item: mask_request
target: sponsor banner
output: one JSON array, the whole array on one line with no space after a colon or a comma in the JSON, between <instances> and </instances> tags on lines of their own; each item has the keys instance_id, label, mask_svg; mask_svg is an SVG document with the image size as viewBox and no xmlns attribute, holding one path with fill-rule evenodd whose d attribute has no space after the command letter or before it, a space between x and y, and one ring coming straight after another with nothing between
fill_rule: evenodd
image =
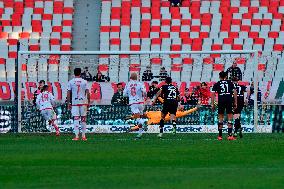
<instances>
[{"instance_id":1,"label":"sponsor banner","mask_svg":"<svg viewBox=\"0 0 284 189\"><path fill-rule=\"evenodd\" d=\"M0 113L0 133L7 133L11 128L11 114L10 112L5 110L1 110Z\"/></svg>"},{"instance_id":2,"label":"sponsor banner","mask_svg":"<svg viewBox=\"0 0 284 189\"><path fill-rule=\"evenodd\" d=\"M93 101L99 105L107 105L111 104L111 99L114 93L117 92L117 83L106 83L90 82L88 83L90 90L91 96L91 101ZM65 101L67 93L67 82L48 82L50 92L53 93L57 101ZM0 102L5 100L10 101L14 99L15 95L14 96L15 88L15 82L0 82ZM38 87L36 82L24 82L22 85L22 99L30 101L33 99L33 94ZM200 82L178 82L174 83L178 87L181 94L183 96L186 88L189 88L190 93L194 86L200 85ZM261 85L262 94L266 93L270 84L269 82L266 82ZM151 82L144 82L146 90L148 91ZM212 86L215 82L208 82L208 86ZM249 82L242 82L243 85L249 85ZM161 86L165 83L160 82L158 86ZM121 83L124 85L126 83ZM275 93L270 93L273 94Z\"/></svg>"},{"instance_id":3,"label":"sponsor banner","mask_svg":"<svg viewBox=\"0 0 284 189\"><path fill-rule=\"evenodd\" d=\"M124 133L129 131L130 125L87 125L87 132L90 133ZM217 126L218 125L177 125L177 133L218 133ZM259 133L272 133L272 126L270 125L259 125L255 131L253 125L243 125L243 132L248 133L256 132ZM74 125L71 124L67 125L59 125L60 131L63 132L73 132L73 126ZM159 126L157 125L149 125L147 130L146 133L159 133ZM172 131L172 126L170 125L165 125L164 129L164 133L171 133ZM47 126L47 130L54 132L54 129L49 126ZM228 127L224 126L223 132L227 132L227 128Z\"/></svg>"}]
</instances>

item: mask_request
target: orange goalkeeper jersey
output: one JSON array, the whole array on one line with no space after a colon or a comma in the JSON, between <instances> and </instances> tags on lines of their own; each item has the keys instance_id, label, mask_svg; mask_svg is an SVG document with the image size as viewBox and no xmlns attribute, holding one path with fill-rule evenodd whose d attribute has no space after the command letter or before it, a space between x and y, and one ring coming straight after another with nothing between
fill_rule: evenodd
<instances>
[{"instance_id":1,"label":"orange goalkeeper jersey","mask_svg":"<svg viewBox=\"0 0 284 189\"><path fill-rule=\"evenodd\" d=\"M147 116L148 120L147 124L149 125L152 124L158 124L160 122L161 118L161 111L149 111L144 114ZM189 110L185 111L180 111L178 110L176 114L177 119L178 118L183 117L194 112L199 108L196 107ZM169 121L170 119L170 114L168 114L167 116L166 114L165 121Z\"/></svg>"}]
</instances>

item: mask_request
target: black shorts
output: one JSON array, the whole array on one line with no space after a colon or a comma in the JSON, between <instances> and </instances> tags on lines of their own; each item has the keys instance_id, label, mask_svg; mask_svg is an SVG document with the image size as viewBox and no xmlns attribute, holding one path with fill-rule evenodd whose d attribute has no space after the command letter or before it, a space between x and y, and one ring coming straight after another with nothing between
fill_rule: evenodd
<instances>
[{"instance_id":1,"label":"black shorts","mask_svg":"<svg viewBox=\"0 0 284 189\"><path fill-rule=\"evenodd\" d=\"M233 101L231 100L225 100L223 101L219 101L218 104L218 114L225 114L225 112L228 114L232 114L233 112Z\"/></svg>"},{"instance_id":2,"label":"black shorts","mask_svg":"<svg viewBox=\"0 0 284 189\"><path fill-rule=\"evenodd\" d=\"M168 113L176 115L177 110L178 106L178 102L165 102L163 105L162 113L165 115L169 114Z\"/></svg>"},{"instance_id":3,"label":"black shorts","mask_svg":"<svg viewBox=\"0 0 284 189\"><path fill-rule=\"evenodd\" d=\"M237 106L236 110L235 108L234 110L234 114L241 114L242 109L243 111L244 106L244 102L240 101L242 102L238 101Z\"/></svg>"}]
</instances>

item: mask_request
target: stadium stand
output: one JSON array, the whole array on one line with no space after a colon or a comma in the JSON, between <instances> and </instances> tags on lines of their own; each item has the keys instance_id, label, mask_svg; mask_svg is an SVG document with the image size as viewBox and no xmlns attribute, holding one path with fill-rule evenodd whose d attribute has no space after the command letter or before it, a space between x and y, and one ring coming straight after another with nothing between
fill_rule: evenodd
<instances>
[{"instance_id":1,"label":"stadium stand","mask_svg":"<svg viewBox=\"0 0 284 189\"><path fill-rule=\"evenodd\" d=\"M165 0L135 0L131 1L117 0L102 0L102 6L101 25L100 50L125 50L136 51L143 50L147 51L152 50L231 50L258 50L264 55L278 54L283 52L284 36L284 22L283 18L284 8L284 1L264 0L266 1L254 0L242 0L198 1L182 0L182 7L171 7L169 1ZM207 81L202 75L203 72L212 72L212 77L216 79L218 72L230 65L217 64L219 56L217 55L203 59L204 64L197 68L196 66L192 72L201 74L183 74L184 70L189 70L193 60L179 56L166 58L162 61L157 58L153 59L148 63L159 67L164 66L168 67L172 77L176 80L187 81ZM244 79L251 80L253 71L250 68L245 66L243 59L237 62L244 73ZM130 69L127 71L139 71L143 73L143 67L148 64L146 62L130 62ZM259 65L260 72L269 68L268 62L264 62ZM102 57L99 62L106 68L109 63L106 57ZM283 55L278 58L277 62L282 62L282 64L278 64L278 69L283 70ZM276 65L274 65L274 75L282 80L282 76L277 76ZM125 60L121 58L120 62L123 66ZM125 78L117 78L117 80L123 81ZM141 64L141 70L136 68ZM108 72L104 68L103 72Z\"/></svg>"},{"instance_id":2,"label":"stadium stand","mask_svg":"<svg viewBox=\"0 0 284 189\"><path fill-rule=\"evenodd\" d=\"M100 36L100 50L128 50L133 51L146 50L242 50L256 49L260 51L262 55L277 55L276 64L270 65L268 61L260 62L259 70L263 72L268 69L272 70L275 80L280 82L283 77L284 65L278 62L284 62L283 52L284 36L284 2L271 0L259 1L240 0L232 1L226 0L214 1L206 0L202 1L184 0L181 7L171 7L168 0L102 0ZM0 81L14 81L15 75L15 59L17 55L17 41L21 42L21 50L71 50L74 5L73 0L6 0L0 2ZM218 55L204 58L202 64L192 68L194 58L173 55L161 58L157 57L143 61L134 58L130 59L126 56L120 56L118 61L113 61L107 56L100 56L98 70L110 77L111 81L127 81L129 72L139 72L141 76L147 65L152 64L152 72L156 76L163 65L174 79L178 81L200 81L217 80L218 72L229 67L232 62L222 62ZM65 81L67 77L68 57L59 65L55 55L48 60L42 57L39 61L42 69L36 74L33 70L35 60L30 60L28 66L24 65L23 68L32 80L40 80L50 76L49 81ZM238 64L244 74L244 80L252 80L252 67L240 58ZM41 77L40 71L47 71L46 64L50 65L49 75ZM57 70L67 70L64 73ZM210 72L212 78L207 78Z\"/></svg>"},{"instance_id":3,"label":"stadium stand","mask_svg":"<svg viewBox=\"0 0 284 189\"><path fill-rule=\"evenodd\" d=\"M71 49L73 14L74 10L73 5L73 0L6 0L0 2L0 68L1 72L0 81L6 81L10 82L15 81L15 59L17 56L17 42L20 41L20 50L25 50L36 51L40 50L47 51L51 50L62 51L67 51ZM55 60L51 58L48 60L44 58L39 59L39 63L42 70L35 71L34 60L30 59L27 65L23 65L22 70L28 74L30 79L29 81L37 81L41 79L47 79L43 77L48 77L50 81L68 81L68 65L66 69L68 62L68 56L60 64ZM45 74L39 74L43 71L49 71L48 76ZM51 65L49 70L47 70L47 64ZM66 70L66 72L58 72L58 70Z\"/></svg>"}]
</instances>

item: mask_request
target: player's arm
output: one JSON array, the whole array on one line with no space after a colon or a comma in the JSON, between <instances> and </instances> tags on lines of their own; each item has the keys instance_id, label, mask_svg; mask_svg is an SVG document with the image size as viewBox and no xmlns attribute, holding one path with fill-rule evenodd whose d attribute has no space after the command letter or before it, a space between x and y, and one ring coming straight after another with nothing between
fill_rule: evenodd
<instances>
[{"instance_id":1,"label":"player's arm","mask_svg":"<svg viewBox=\"0 0 284 189\"><path fill-rule=\"evenodd\" d=\"M248 87L247 92L246 100L245 101L246 106L247 105L251 94L250 87Z\"/></svg>"},{"instance_id":2,"label":"player's arm","mask_svg":"<svg viewBox=\"0 0 284 189\"><path fill-rule=\"evenodd\" d=\"M156 94L153 99L152 105L154 105L158 98L162 93L162 89L160 89Z\"/></svg>"},{"instance_id":3,"label":"player's arm","mask_svg":"<svg viewBox=\"0 0 284 189\"><path fill-rule=\"evenodd\" d=\"M213 112L215 108L215 97L217 90L217 84L214 84L212 89L211 98L211 105Z\"/></svg>"},{"instance_id":4,"label":"player's arm","mask_svg":"<svg viewBox=\"0 0 284 189\"><path fill-rule=\"evenodd\" d=\"M234 101L234 105L236 109L237 107L237 98L238 100L237 95L237 90L235 88L233 91Z\"/></svg>"},{"instance_id":5,"label":"player's arm","mask_svg":"<svg viewBox=\"0 0 284 189\"><path fill-rule=\"evenodd\" d=\"M71 109L71 84L69 81L67 88L67 97L66 101L68 109Z\"/></svg>"},{"instance_id":6,"label":"player's arm","mask_svg":"<svg viewBox=\"0 0 284 189\"><path fill-rule=\"evenodd\" d=\"M85 91L87 99L88 107L90 104L90 94L89 89L86 89Z\"/></svg>"},{"instance_id":7,"label":"player's arm","mask_svg":"<svg viewBox=\"0 0 284 189\"><path fill-rule=\"evenodd\" d=\"M143 98L146 99L147 99L147 92L145 87L143 83L141 86L142 94Z\"/></svg>"},{"instance_id":8,"label":"player's arm","mask_svg":"<svg viewBox=\"0 0 284 189\"><path fill-rule=\"evenodd\" d=\"M215 92L212 92L211 95L211 104L212 108L214 108L215 100Z\"/></svg>"},{"instance_id":9,"label":"player's arm","mask_svg":"<svg viewBox=\"0 0 284 189\"><path fill-rule=\"evenodd\" d=\"M126 85L123 91L123 95L124 97L128 97L129 96L128 93L127 87L128 88Z\"/></svg>"},{"instance_id":10,"label":"player's arm","mask_svg":"<svg viewBox=\"0 0 284 189\"><path fill-rule=\"evenodd\" d=\"M55 106L55 99L54 94L53 96L50 92L49 96L50 94L49 99L50 97L50 101L53 107Z\"/></svg>"},{"instance_id":11,"label":"player's arm","mask_svg":"<svg viewBox=\"0 0 284 189\"><path fill-rule=\"evenodd\" d=\"M71 109L71 90L67 90L67 103L68 109Z\"/></svg>"}]
</instances>

